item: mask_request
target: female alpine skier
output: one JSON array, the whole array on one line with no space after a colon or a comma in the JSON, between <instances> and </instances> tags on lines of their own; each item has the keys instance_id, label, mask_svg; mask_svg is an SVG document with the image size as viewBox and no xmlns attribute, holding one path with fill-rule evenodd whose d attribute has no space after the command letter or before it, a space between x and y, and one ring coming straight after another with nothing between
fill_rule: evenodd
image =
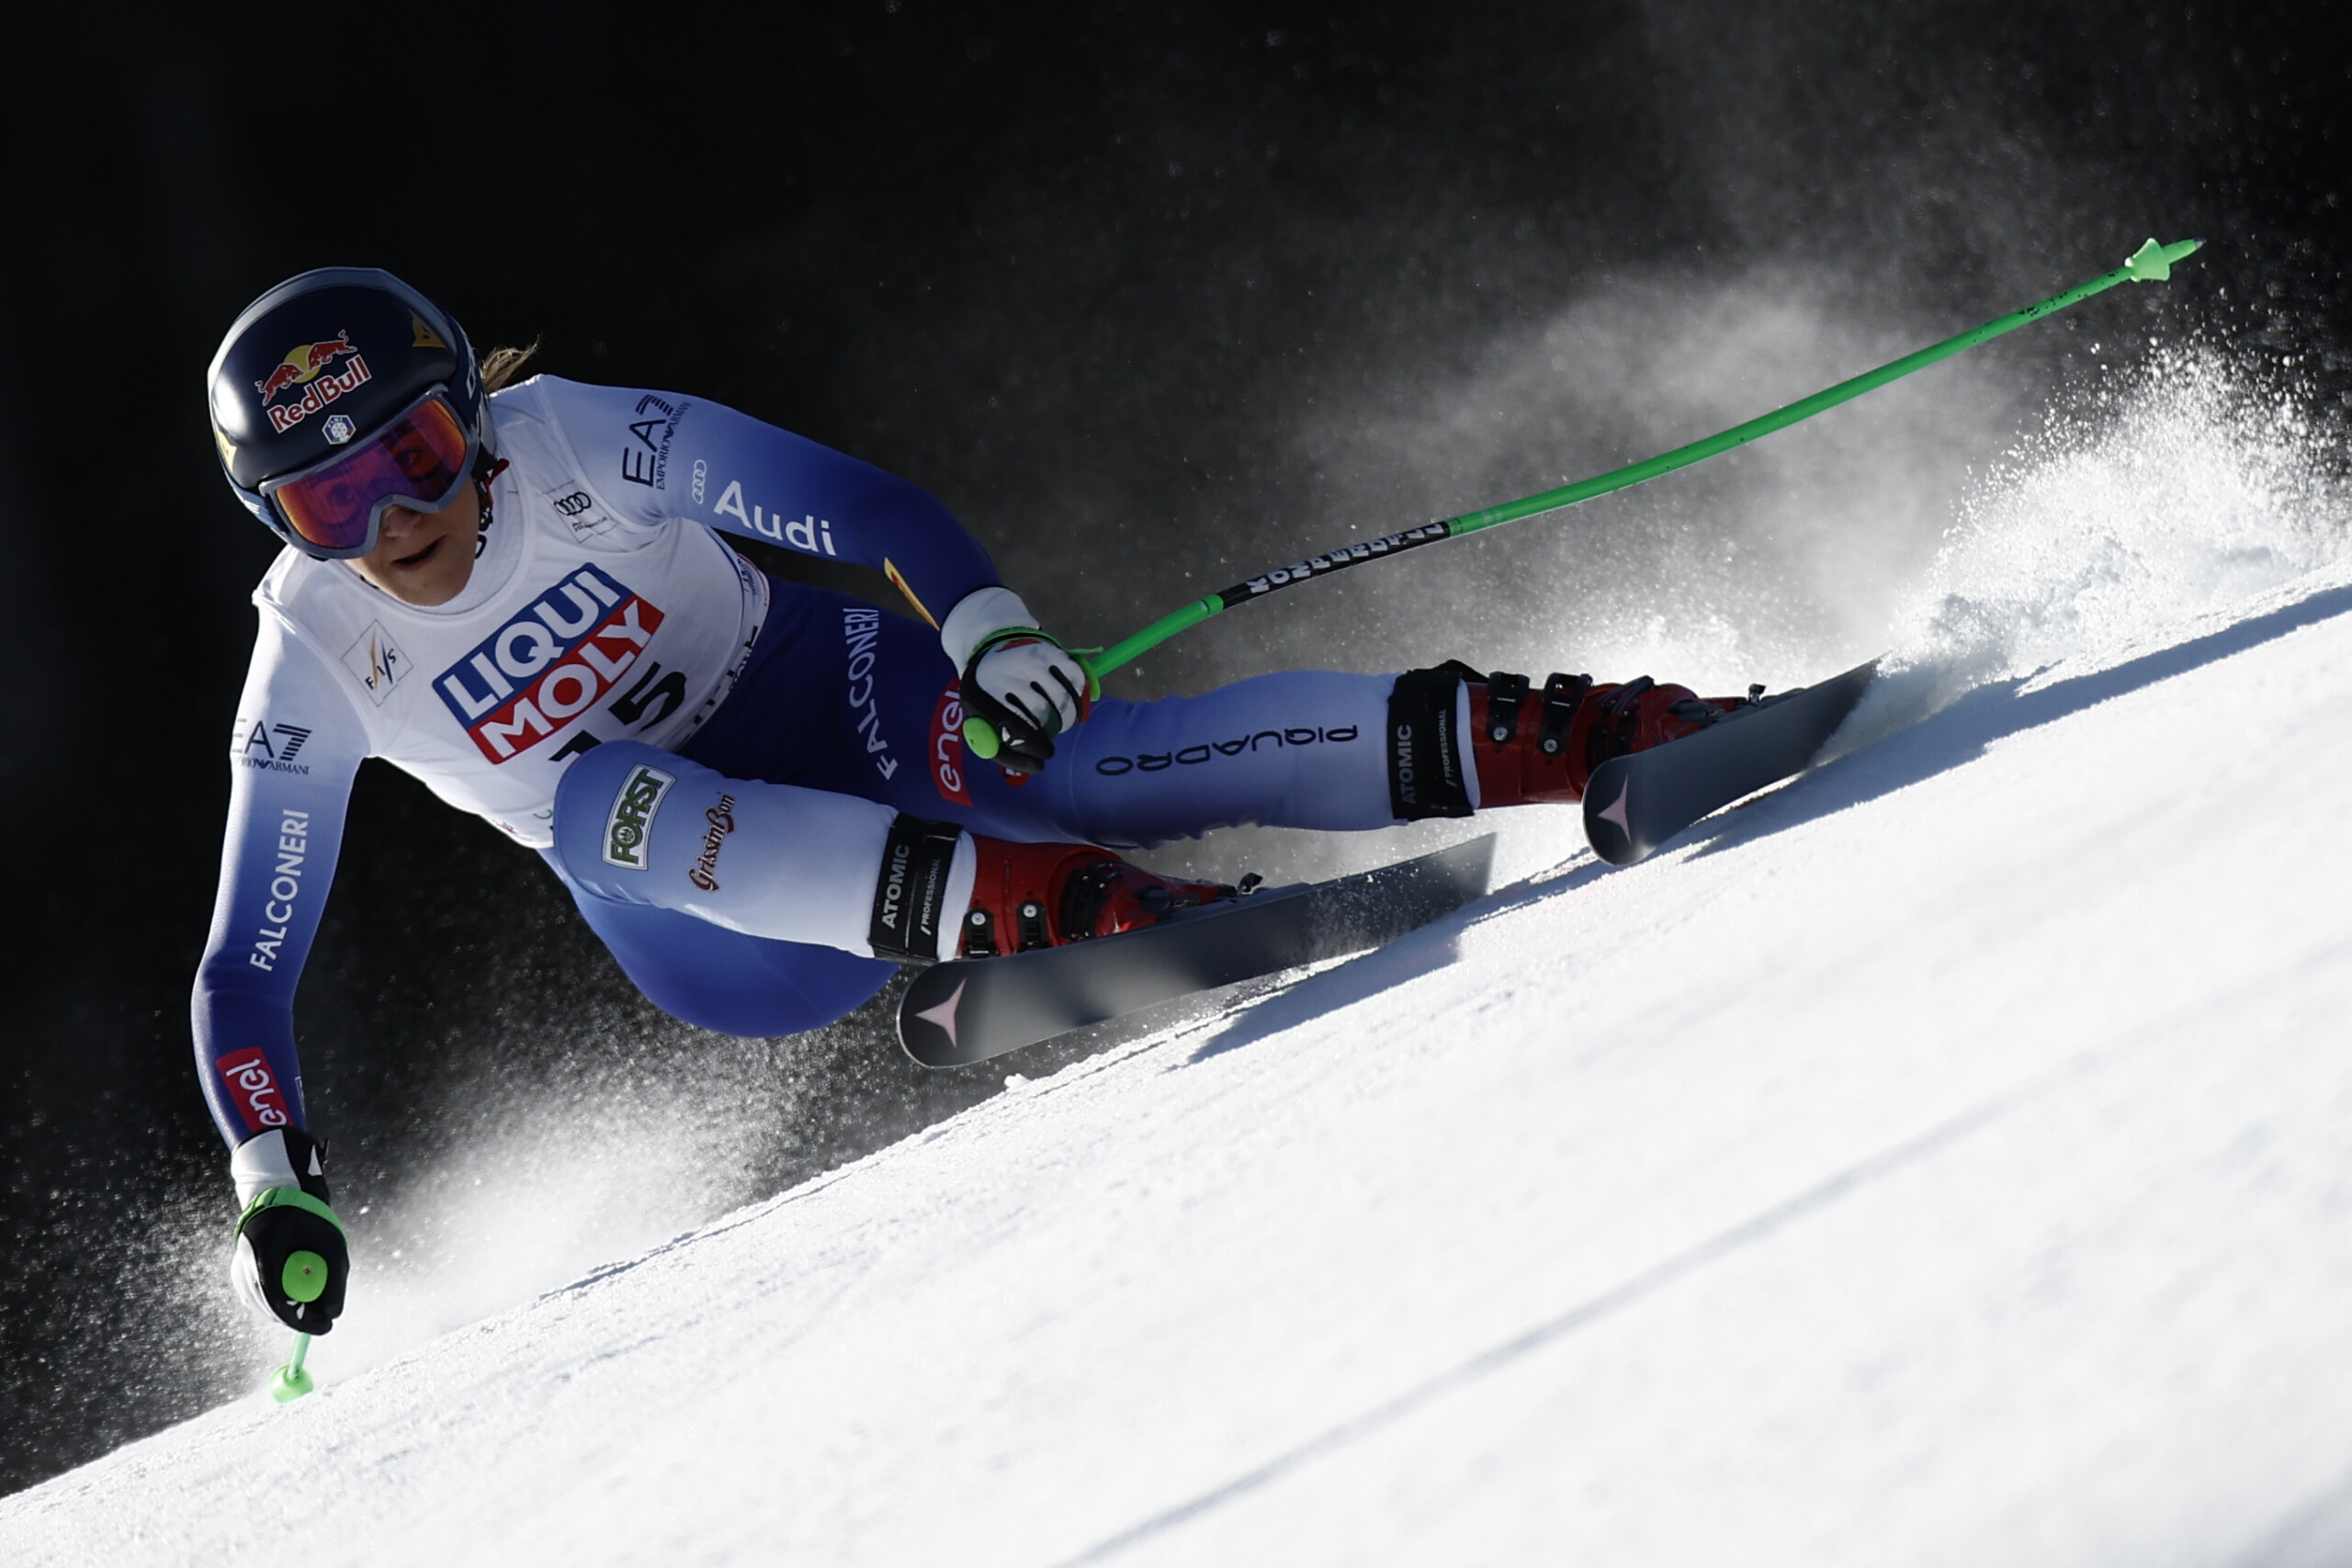
<instances>
[{"instance_id":1,"label":"female alpine skier","mask_svg":"<svg viewBox=\"0 0 2352 1568\"><path fill-rule=\"evenodd\" d=\"M232 793L216 910L191 1003L198 1072L231 1155L239 1207L231 1271L242 1300L299 1331L326 1333L344 1306L349 1254L305 1114L291 1001L334 872L349 789L362 759L379 756L542 855L633 983L667 1012L716 1032L768 1037L818 1027L872 996L899 964L1054 945L1125 931L1233 889L1155 876L1110 852L1244 823L1351 830L1529 802L1575 802L1600 761L1690 733L1721 708L1676 685L1478 678L1463 665L1378 676L1291 671L1151 704L1103 699L943 505L911 483L703 399L538 378L500 389L520 355L501 350L483 367L454 319L383 270L327 267L278 284L238 316L209 367L209 412L224 473L243 503L288 546L256 589L260 626L231 743ZM879 570L923 624L847 596L768 578L728 544L728 534ZM962 704L993 726L1004 750L990 766L966 758Z\"/></svg>"}]
</instances>

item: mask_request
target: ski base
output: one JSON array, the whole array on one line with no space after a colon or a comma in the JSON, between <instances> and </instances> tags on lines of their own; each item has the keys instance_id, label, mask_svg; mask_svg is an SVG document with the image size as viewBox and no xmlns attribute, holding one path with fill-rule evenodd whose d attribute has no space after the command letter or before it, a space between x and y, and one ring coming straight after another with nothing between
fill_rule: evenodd
<instances>
[{"instance_id":1,"label":"ski base","mask_svg":"<svg viewBox=\"0 0 2352 1568\"><path fill-rule=\"evenodd\" d=\"M1260 891L1247 897L1178 913L1159 926L1121 935L997 957L942 962L918 976L900 1001L898 1019L900 1042L913 1060L932 1068L971 1065L1172 998L1376 948L1462 907L1488 889L1494 839L1487 836L1414 859L1331 881Z\"/></svg>"},{"instance_id":2,"label":"ski base","mask_svg":"<svg viewBox=\"0 0 2352 1568\"><path fill-rule=\"evenodd\" d=\"M1626 866L1644 860L1668 840L1727 804L1804 771L1858 702L1877 671L1875 660L1830 680L1766 699L1753 707L1736 710L1713 726L1664 746L1608 761L1593 773L1583 799L1585 829L1594 852L1609 863Z\"/></svg>"}]
</instances>

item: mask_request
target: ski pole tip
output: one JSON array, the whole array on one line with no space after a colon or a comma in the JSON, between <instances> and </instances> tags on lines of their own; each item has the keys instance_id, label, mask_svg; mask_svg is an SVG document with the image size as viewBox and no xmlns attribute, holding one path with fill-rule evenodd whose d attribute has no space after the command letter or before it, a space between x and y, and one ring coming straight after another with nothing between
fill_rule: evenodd
<instances>
[{"instance_id":1,"label":"ski pole tip","mask_svg":"<svg viewBox=\"0 0 2352 1568\"><path fill-rule=\"evenodd\" d=\"M2201 247L2204 242L2201 238L2193 238L2167 244L2162 243L2152 237L2125 262L2124 268L2134 281L2162 281L2169 279L2172 264L2182 260Z\"/></svg>"},{"instance_id":2,"label":"ski pole tip","mask_svg":"<svg viewBox=\"0 0 2352 1568\"><path fill-rule=\"evenodd\" d=\"M314 1390L315 1382L303 1365L311 1339L309 1334L298 1333L288 1363L277 1369L268 1388L272 1398L282 1405Z\"/></svg>"}]
</instances>

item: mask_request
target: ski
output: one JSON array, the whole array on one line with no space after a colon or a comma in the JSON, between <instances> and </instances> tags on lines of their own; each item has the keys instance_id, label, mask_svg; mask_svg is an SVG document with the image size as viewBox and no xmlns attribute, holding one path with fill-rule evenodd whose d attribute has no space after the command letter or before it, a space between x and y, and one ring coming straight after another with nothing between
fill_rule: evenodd
<instances>
[{"instance_id":1,"label":"ski","mask_svg":"<svg viewBox=\"0 0 2352 1568\"><path fill-rule=\"evenodd\" d=\"M1381 946L1463 906L1487 890L1494 840L1489 835L1423 856L1330 881L1261 890L1241 898L1179 912L1156 927L1107 938L1001 956L939 963L920 974L900 1000L897 1021L901 1044L918 1064L943 1068L973 1064L1169 999Z\"/></svg>"},{"instance_id":2,"label":"ski","mask_svg":"<svg viewBox=\"0 0 2352 1568\"><path fill-rule=\"evenodd\" d=\"M1595 853L1611 864L1629 865L1645 859L1675 835L1739 798L1803 771L1859 701L1876 671L1875 660L1835 678L1733 710L1713 726L1668 745L1608 761L1593 773L1583 799L1585 829Z\"/></svg>"}]
</instances>

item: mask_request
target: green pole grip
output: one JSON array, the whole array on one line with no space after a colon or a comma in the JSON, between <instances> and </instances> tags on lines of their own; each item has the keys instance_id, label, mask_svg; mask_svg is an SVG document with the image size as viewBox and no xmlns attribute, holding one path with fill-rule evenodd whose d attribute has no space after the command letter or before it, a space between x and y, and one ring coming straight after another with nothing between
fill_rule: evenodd
<instances>
[{"instance_id":1,"label":"green pole grip","mask_svg":"<svg viewBox=\"0 0 2352 1568\"><path fill-rule=\"evenodd\" d=\"M1080 651L1077 656L1086 664L1090 676L1099 682L1102 676L1125 664L1143 652L1222 612L1227 607L1220 595L1211 594L1163 617L1117 643L1102 649Z\"/></svg>"}]
</instances>

